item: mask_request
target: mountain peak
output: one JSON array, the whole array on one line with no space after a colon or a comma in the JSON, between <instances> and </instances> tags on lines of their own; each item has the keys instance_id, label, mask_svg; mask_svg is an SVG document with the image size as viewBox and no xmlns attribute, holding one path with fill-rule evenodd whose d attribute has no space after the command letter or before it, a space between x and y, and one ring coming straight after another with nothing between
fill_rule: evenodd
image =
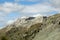
<instances>
[{"instance_id":1,"label":"mountain peak","mask_svg":"<svg viewBox=\"0 0 60 40\"><path fill-rule=\"evenodd\" d=\"M60 30L59 32L60 28L60 13L59 15L55 15L47 17L46 16L42 16L32 17L26 17L28 18L24 17L26 18L22 17L24 18L19 18L12 24L8 25L4 28L1 30L0 29L0 40L1 40L2 37L3 39L3 37L7 39L8 40L60 40Z\"/></svg>"}]
</instances>

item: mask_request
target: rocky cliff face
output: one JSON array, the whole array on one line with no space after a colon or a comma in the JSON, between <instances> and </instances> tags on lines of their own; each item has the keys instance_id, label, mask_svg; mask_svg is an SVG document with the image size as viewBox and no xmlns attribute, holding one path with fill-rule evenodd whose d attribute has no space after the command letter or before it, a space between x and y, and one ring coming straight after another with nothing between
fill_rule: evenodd
<instances>
[{"instance_id":1,"label":"rocky cliff face","mask_svg":"<svg viewBox=\"0 0 60 40\"><path fill-rule=\"evenodd\" d=\"M60 38L60 14L57 14L49 17L43 16L34 17L20 18L16 20L13 24L8 25L4 28L0 30L0 40L60 40L59 36Z\"/></svg>"}]
</instances>

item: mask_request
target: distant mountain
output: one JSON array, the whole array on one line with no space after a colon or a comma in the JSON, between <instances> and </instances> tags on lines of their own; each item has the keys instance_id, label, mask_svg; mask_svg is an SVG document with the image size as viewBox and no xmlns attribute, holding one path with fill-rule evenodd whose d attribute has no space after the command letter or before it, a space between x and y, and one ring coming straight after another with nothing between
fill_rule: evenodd
<instances>
[{"instance_id":1,"label":"distant mountain","mask_svg":"<svg viewBox=\"0 0 60 40\"><path fill-rule=\"evenodd\" d=\"M4 28L0 30L0 40L60 40L60 14L55 14L55 15L47 17L46 16L42 16L32 17L27 17L19 18L14 22L13 23L8 25Z\"/></svg>"}]
</instances>

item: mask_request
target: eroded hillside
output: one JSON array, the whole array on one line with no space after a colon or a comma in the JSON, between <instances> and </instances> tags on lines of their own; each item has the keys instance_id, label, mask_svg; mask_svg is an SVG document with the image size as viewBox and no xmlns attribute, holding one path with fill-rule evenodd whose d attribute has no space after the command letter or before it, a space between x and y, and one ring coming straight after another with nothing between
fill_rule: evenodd
<instances>
[{"instance_id":1,"label":"eroded hillside","mask_svg":"<svg viewBox=\"0 0 60 40\"><path fill-rule=\"evenodd\" d=\"M8 25L4 28L0 30L0 40L60 40L60 14L58 14L51 16L47 17L45 16L31 17L20 19L17 20L17 21L10 25Z\"/></svg>"}]
</instances>

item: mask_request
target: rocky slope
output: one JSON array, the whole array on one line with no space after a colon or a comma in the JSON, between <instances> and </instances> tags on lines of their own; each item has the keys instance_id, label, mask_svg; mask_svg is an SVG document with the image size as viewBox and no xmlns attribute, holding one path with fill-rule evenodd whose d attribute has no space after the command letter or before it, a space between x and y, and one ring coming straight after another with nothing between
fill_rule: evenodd
<instances>
[{"instance_id":1,"label":"rocky slope","mask_svg":"<svg viewBox=\"0 0 60 40\"><path fill-rule=\"evenodd\" d=\"M17 19L13 24L8 25L4 28L0 30L0 40L60 40L60 14L55 14L57 15L49 16L50 17L42 16L33 17L21 18Z\"/></svg>"}]
</instances>

